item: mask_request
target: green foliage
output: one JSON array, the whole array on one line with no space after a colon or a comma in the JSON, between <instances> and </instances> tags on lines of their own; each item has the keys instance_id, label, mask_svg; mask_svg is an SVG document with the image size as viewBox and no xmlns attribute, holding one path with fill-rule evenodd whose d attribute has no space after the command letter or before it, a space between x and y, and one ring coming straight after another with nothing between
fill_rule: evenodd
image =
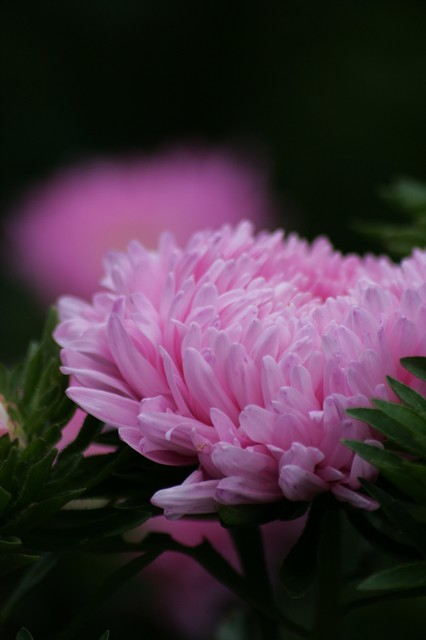
<instances>
[{"instance_id":1,"label":"green foliage","mask_svg":"<svg viewBox=\"0 0 426 640\"><path fill-rule=\"evenodd\" d=\"M390 569L374 574L360 584L358 588L362 591L409 591L415 589L426 589L426 562L418 562L416 563L406 564L394 567Z\"/></svg>"},{"instance_id":2,"label":"green foliage","mask_svg":"<svg viewBox=\"0 0 426 640\"><path fill-rule=\"evenodd\" d=\"M345 442L351 449L378 469L380 473L378 482L373 484L362 480L363 486L382 508L376 515L363 514L362 518L366 520L367 526L361 525L361 531L374 542L387 536L390 543L387 548L411 549L413 558L426 559L426 397L397 380L388 377L389 385L400 401L395 403L373 400L375 408L352 409L347 411L351 416L368 423L385 436L384 448L353 441ZM402 564L373 575L358 585L359 590L366 592L407 592L426 593L426 564L422 561L415 564ZM426 382L426 357L403 358L400 363L418 378ZM422 191L418 195L418 207L422 202Z\"/></svg>"},{"instance_id":3,"label":"green foliage","mask_svg":"<svg viewBox=\"0 0 426 640\"><path fill-rule=\"evenodd\" d=\"M98 552L101 545L113 540L116 545L124 541L123 534L141 525L156 511L150 503L151 496L157 489L180 483L188 474L188 469L164 467L144 459L120 441L116 432L102 433L103 423L88 415L76 439L59 453L55 446L60 442L62 428L69 422L76 408L65 394L68 380L60 371L59 349L51 337L57 320L54 309L49 314L41 342L31 345L25 364L10 370L0 366L0 388L1 400L9 416L10 433L0 438L0 575L16 572L11 589L0 611L0 622L6 621L25 595L42 581L54 567L63 552L74 551ZM154 551L140 549L143 554L132 566L130 573L140 570L162 551L161 547ZM111 452L85 456L87 447L96 442L110 445ZM114 590L127 575L124 569L104 587ZM16 636L21 640L28 640L32 636L25 628ZM105 632L101 640L107 640L110 632Z\"/></svg>"},{"instance_id":4,"label":"green foliage","mask_svg":"<svg viewBox=\"0 0 426 640\"><path fill-rule=\"evenodd\" d=\"M410 179L402 178L390 186L381 190L381 196L400 215L400 220L394 223L358 223L358 228L362 233L375 239L392 255L397 258L408 255L414 247L426 245L426 185Z\"/></svg>"}]
</instances>

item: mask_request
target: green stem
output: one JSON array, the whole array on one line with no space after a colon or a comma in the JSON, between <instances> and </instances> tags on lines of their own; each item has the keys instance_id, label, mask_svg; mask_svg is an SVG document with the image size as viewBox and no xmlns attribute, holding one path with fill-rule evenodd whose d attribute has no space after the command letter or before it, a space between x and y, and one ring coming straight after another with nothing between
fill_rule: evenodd
<instances>
[{"instance_id":1,"label":"green stem","mask_svg":"<svg viewBox=\"0 0 426 640\"><path fill-rule=\"evenodd\" d=\"M95 545L87 545L87 550L100 553L122 552L129 553L153 551L174 551L189 556L199 563L211 575L257 611L279 624L281 628L285 629L302 638L308 638L307 630L289 619L276 607L269 601L265 599L259 600L257 590L242 576L205 540L199 545L195 547L187 547L177 542L167 534L151 533L140 543L127 543L117 539L113 541L101 541Z\"/></svg>"},{"instance_id":2,"label":"green stem","mask_svg":"<svg viewBox=\"0 0 426 640\"><path fill-rule=\"evenodd\" d=\"M262 535L259 527L253 526L254 527L234 528L230 529L230 533L239 556L244 574L260 602L268 603L270 605L274 605L274 595L270 582L265 557ZM258 610L257 616L261 637L267 640L278 640L280 635L278 622L270 617L259 611Z\"/></svg>"},{"instance_id":3,"label":"green stem","mask_svg":"<svg viewBox=\"0 0 426 640\"><path fill-rule=\"evenodd\" d=\"M323 517L322 532L319 546L316 608L314 626L311 636L312 640L337 640L339 636L341 618L340 599L340 587L341 577L340 573L341 553L340 511L338 505L331 503L327 506Z\"/></svg>"}]
</instances>

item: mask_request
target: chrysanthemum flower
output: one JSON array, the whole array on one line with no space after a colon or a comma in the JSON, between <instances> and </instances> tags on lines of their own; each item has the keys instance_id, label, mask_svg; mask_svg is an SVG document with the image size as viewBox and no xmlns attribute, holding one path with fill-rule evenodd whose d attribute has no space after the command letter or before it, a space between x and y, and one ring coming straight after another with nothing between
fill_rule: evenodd
<instances>
[{"instance_id":1,"label":"chrysanthemum flower","mask_svg":"<svg viewBox=\"0 0 426 640\"><path fill-rule=\"evenodd\" d=\"M282 499L309 501L321 492L332 491L336 497L368 510L375 505L360 490L359 477L374 478L375 470L340 443L344 437L380 444L377 434L345 413L347 407L370 405L372 396L386 396L385 375L408 379L399 364L400 357L426 353L424 259L421 253L400 268L383 259L341 256L322 238L310 245L294 236L283 239L281 232L253 237L250 226L244 223L236 228L196 234L182 251L169 236L163 236L158 251L150 252L134 241L126 252L107 256L104 291L95 295L91 304L68 297L59 302L61 321L55 336L62 348L63 371L72 375L73 385L67 392L84 410L117 427L122 439L147 458L169 465L198 465L182 485L161 490L152 499L170 517L215 511L220 504L275 502Z\"/></svg>"},{"instance_id":2,"label":"chrysanthemum flower","mask_svg":"<svg viewBox=\"0 0 426 640\"><path fill-rule=\"evenodd\" d=\"M235 224L245 217L263 226L268 223L265 212L273 209L272 198L268 189L266 172L227 150L179 148L154 155L127 160L99 159L59 171L50 179L30 191L20 204L16 205L5 225L8 242L5 251L10 253L8 263L49 303L65 292L80 296L90 296L95 291L102 273L102 257L107 250L124 250L132 238L139 237L146 247L155 248L161 233L167 228L181 242L185 242L194 231L207 227L218 228L225 223Z\"/></svg>"}]
</instances>

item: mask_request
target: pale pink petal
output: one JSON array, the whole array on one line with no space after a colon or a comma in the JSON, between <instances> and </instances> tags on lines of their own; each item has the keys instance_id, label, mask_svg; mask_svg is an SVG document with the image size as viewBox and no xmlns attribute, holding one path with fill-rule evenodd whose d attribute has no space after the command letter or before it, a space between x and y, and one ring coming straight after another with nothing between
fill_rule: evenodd
<instances>
[{"instance_id":1,"label":"pale pink petal","mask_svg":"<svg viewBox=\"0 0 426 640\"><path fill-rule=\"evenodd\" d=\"M92 414L100 420L114 425L118 427L135 427L137 424L137 417L139 410L139 403L135 400L112 393L96 389L88 389L80 387L70 387L66 393L71 399L88 413Z\"/></svg>"}]
</instances>

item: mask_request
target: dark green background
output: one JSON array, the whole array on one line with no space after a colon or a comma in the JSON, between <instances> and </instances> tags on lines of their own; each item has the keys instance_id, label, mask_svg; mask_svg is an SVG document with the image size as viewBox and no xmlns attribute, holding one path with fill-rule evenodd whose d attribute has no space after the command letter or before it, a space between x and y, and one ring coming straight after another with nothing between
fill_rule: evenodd
<instances>
[{"instance_id":1,"label":"dark green background","mask_svg":"<svg viewBox=\"0 0 426 640\"><path fill-rule=\"evenodd\" d=\"M351 229L354 219L384 217L386 209L375 196L379 186L402 174L425 179L426 123L426 2L410 0L267 2L147 0L65 0L53 2L15 1L2 4L0 34L1 86L3 90L3 103L0 185L1 211L6 211L27 186L46 176L57 167L92 156L155 150L184 141L223 144L268 158L274 188L285 208L293 211L292 225L309 237L325 232L343 250L362 250L366 244ZM37 335L39 319L30 300L17 293L4 265L1 291L3 303L0 355L10 358L31 335ZM4 339L12 325L14 334Z\"/></svg>"}]
</instances>

